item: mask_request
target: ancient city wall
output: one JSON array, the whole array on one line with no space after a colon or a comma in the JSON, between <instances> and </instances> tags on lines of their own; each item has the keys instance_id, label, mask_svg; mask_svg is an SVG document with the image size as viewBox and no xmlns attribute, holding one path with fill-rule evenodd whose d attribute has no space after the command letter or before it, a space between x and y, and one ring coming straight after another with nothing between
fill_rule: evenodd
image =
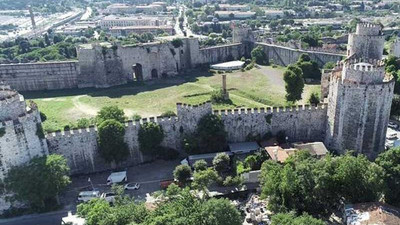
<instances>
[{"instance_id":1,"label":"ancient city wall","mask_svg":"<svg viewBox=\"0 0 400 225\"><path fill-rule=\"evenodd\" d=\"M8 64L0 64L0 81L2 81L19 91L49 90L75 88L78 86L77 79L79 73L79 67L77 61L69 61L67 62L58 62L36 63Z\"/></svg>"},{"instance_id":2,"label":"ancient city wall","mask_svg":"<svg viewBox=\"0 0 400 225\"><path fill-rule=\"evenodd\" d=\"M322 141L325 136L325 126L327 106L326 105L310 106L306 106L279 108L242 109L214 111L214 114L221 115L225 125L225 128L228 134L228 140L231 142L243 142L249 137L262 136L269 132L275 135L280 131L284 131L290 141Z\"/></svg>"},{"instance_id":3,"label":"ancient city wall","mask_svg":"<svg viewBox=\"0 0 400 225\"><path fill-rule=\"evenodd\" d=\"M0 135L0 164L2 169L0 172L0 179L4 179L4 176L11 167L25 163L31 160L33 157L47 155L47 145L45 139L40 139L37 131L41 122L39 113L35 108L18 117L0 123L0 129L6 132L2 135Z\"/></svg>"},{"instance_id":4,"label":"ancient city wall","mask_svg":"<svg viewBox=\"0 0 400 225\"><path fill-rule=\"evenodd\" d=\"M275 134L280 131L284 131L291 141L320 141L324 139L326 110L327 106L323 105L316 107L307 106L303 107L255 109L244 109L217 111L212 112L211 103L206 103L195 106L177 103L177 108L178 116L169 118L155 118L143 119L139 121L129 121L125 124L126 128L125 141L129 147L130 153L126 161L120 164L120 168L141 163L149 159L143 156L139 150L138 135L141 124L149 121L158 123L162 126L165 136L161 145L165 147L181 150L181 140L184 135L193 133L196 129L198 122L204 115L214 113L222 116L228 136L228 142L238 142L245 141L249 135L263 135L269 132ZM67 158L72 174L78 174L95 172L110 169L110 165L105 162L98 153L97 144L97 133L96 128L92 127L87 129L79 129L48 134L47 139L50 153L55 153L63 155Z\"/></svg>"},{"instance_id":5,"label":"ancient city wall","mask_svg":"<svg viewBox=\"0 0 400 225\"><path fill-rule=\"evenodd\" d=\"M199 50L199 57L197 63L198 64L209 64L229 61L236 60L240 60L241 56L246 56L248 52L248 49L246 45L241 43L237 43L235 44L226 45L204 48Z\"/></svg>"},{"instance_id":6,"label":"ancient city wall","mask_svg":"<svg viewBox=\"0 0 400 225\"><path fill-rule=\"evenodd\" d=\"M309 51L291 48L264 43L256 43L256 45L264 47L264 52L266 53L268 61L277 65L286 66L290 64L296 63L298 59L301 54L308 54L312 60L317 62L320 67L322 67L328 62L334 62L341 61L345 55L338 54L334 53L321 52L313 51Z\"/></svg>"}]
</instances>

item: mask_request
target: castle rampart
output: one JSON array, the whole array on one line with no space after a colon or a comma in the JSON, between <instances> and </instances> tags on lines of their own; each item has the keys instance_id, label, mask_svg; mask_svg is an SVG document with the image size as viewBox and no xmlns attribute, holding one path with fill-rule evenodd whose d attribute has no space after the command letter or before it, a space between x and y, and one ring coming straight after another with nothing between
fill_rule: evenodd
<instances>
[{"instance_id":1,"label":"castle rampart","mask_svg":"<svg viewBox=\"0 0 400 225\"><path fill-rule=\"evenodd\" d=\"M77 80L79 72L80 74L78 63L75 61L69 61L65 62L57 62L35 63L9 64L0 64L0 80L6 83L19 91L48 90L74 88L78 87Z\"/></svg>"},{"instance_id":2,"label":"castle rampart","mask_svg":"<svg viewBox=\"0 0 400 225\"><path fill-rule=\"evenodd\" d=\"M266 54L269 62L272 63L283 66L287 66L287 65L296 63L298 60L301 54L308 54L312 60L317 62L320 67L324 66L328 62L336 62L341 60L345 55L334 53L311 51L296 49L276 45L272 44L262 43L256 43L256 45L263 47Z\"/></svg>"},{"instance_id":3,"label":"castle rampart","mask_svg":"<svg viewBox=\"0 0 400 225\"><path fill-rule=\"evenodd\" d=\"M138 164L151 159L143 156L139 150L138 135L140 125L146 122L154 122L160 124L163 129L165 136L161 145L165 147L176 149L182 152L181 145L181 141L185 134L192 134L196 130L199 120L205 115L214 113L220 115L224 123L228 136L228 141L232 142L245 141L249 136L264 135L269 132L275 134L280 131L284 131L288 136L290 141L303 140L310 140L321 141L324 137L327 105L311 106L305 106L286 108L235 109L233 110L213 111L210 102L206 102L198 105L177 104L177 117L163 118L159 117L145 118L135 121L127 121L125 124L126 130L125 141L128 145L130 153L126 161L120 164L121 167ZM67 158L72 174L88 173L110 169L110 165L104 162L98 153L97 138L97 132L95 126L87 129L77 129L69 131L50 133L46 136L50 153L55 153L63 155Z\"/></svg>"}]
</instances>

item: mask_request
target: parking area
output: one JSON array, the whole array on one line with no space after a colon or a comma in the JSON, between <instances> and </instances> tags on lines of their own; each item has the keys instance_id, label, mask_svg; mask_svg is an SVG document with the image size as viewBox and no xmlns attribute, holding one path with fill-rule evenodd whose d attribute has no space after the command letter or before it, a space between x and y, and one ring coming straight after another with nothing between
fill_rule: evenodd
<instances>
[{"instance_id":1,"label":"parking area","mask_svg":"<svg viewBox=\"0 0 400 225\"><path fill-rule=\"evenodd\" d=\"M153 162L132 167L127 168L127 177L129 182L139 183L141 187L137 190L126 190L125 192L137 200L145 200L148 195L156 191L160 190L160 181L164 180L173 179L173 171L180 162L179 160L173 161L167 161L159 160ZM62 198L62 202L69 208L73 208L77 203L77 197L80 191L85 191L92 190L92 184L95 189L100 190L100 193L111 191L111 187L106 184L108 176L112 173L110 171L87 175L83 175L71 178L72 182L66 193Z\"/></svg>"}]
</instances>

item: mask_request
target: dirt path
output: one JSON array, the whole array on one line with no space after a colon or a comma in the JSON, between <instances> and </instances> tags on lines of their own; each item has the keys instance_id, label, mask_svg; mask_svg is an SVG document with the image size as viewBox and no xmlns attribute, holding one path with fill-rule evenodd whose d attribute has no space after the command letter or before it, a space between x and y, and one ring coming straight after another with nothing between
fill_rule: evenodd
<instances>
[{"instance_id":1,"label":"dirt path","mask_svg":"<svg viewBox=\"0 0 400 225\"><path fill-rule=\"evenodd\" d=\"M79 111L81 113L86 114L92 116L96 116L99 109L96 108L83 103L79 101L80 98L86 96L84 95L80 95L72 98L72 102L74 106L74 108L73 110Z\"/></svg>"}]
</instances>

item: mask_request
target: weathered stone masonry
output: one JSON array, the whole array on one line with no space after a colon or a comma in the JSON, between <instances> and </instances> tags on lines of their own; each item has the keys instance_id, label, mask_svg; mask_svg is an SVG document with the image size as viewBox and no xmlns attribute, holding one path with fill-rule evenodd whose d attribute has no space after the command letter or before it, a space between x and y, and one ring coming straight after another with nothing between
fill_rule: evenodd
<instances>
[{"instance_id":1,"label":"weathered stone masonry","mask_svg":"<svg viewBox=\"0 0 400 225\"><path fill-rule=\"evenodd\" d=\"M288 136L290 141L322 141L324 137L327 105L320 105L317 107L308 106L283 108L251 109L243 109L216 111L213 112L210 103L206 103L196 106L181 104L177 104L178 117L164 118L156 118L144 119L140 121L130 121L125 124L126 128L125 140L128 145L130 150L130 154L126 161L120 165L123 167L137 164L146 160L139 151L138 136L138 132L142 123L149 121L155 122L161 125L164 131L165 135L162 145L163 146L181 150L181 142L183 135L193 133L196 129L198 122L204 115L213 113L221 116L228 134L228 142L234 142L245 141L249 135L263 135L269 132L275 134L279 131L284 131ZM47 139L50 153L57 153L65 156L71 169L71 173L76 174L87 173L110 169L109 165L105 163L98 153L97 144L96 140L97 136L96 129L92 127L87 129L67 131L48 134Z\"/></svg>"}]
</instances>

